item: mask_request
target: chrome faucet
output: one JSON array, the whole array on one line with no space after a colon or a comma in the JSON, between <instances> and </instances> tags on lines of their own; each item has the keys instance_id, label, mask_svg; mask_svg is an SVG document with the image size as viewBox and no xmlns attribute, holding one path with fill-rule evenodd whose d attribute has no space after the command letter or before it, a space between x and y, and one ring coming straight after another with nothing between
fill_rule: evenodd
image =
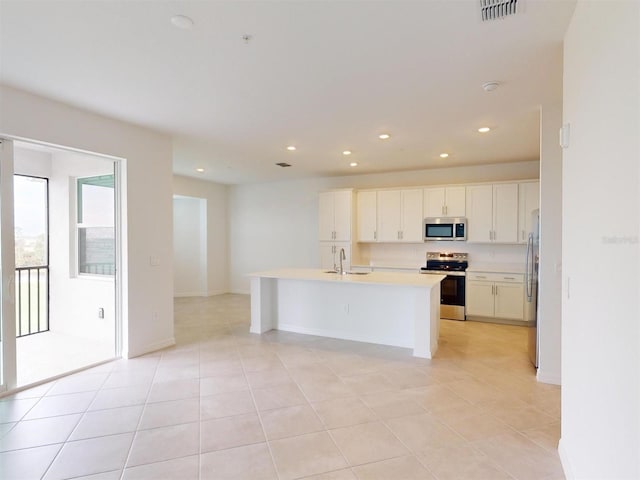
<instances>
[{"instance_id":1,"label":"chrome faucet","mask_svg":"<svg viewBox=\"0 0 640 480\"><path fill-rule=\"evenodd\" d=\"M346 273L343 266L343 260L346 260L346 256L344 248L341 248L339 254L339 263L340 261L339 268L337 272L338 273L343 275Z\"/></svg>"}]
</instances>

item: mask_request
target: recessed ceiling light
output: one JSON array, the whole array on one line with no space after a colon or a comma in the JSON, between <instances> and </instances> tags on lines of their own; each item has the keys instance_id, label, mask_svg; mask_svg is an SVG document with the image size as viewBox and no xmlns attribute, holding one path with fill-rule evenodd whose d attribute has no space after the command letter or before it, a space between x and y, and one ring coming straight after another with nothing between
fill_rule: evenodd
<instances>
[{"instance_id":1,"label":"recessed ceiling light","mask_svg":"<svg viewBox=\"0 0 640 480\"><path fill-rule=\"evenodd\" d=\"M354 167L358 166L358 163L356 162L352 162L348 165L350 165L350 167Z\"/></svg>"},{"instance_id":2,"label":"recessed ceiling light","mask_svg":"<svg viewBox=\"0 0 640 480\"><path fill-rule=\"evenodd\" d=\"M491 129L488 127L482 127L478 129L478 132L482 133L486 133L490 131Z\"/></svg>"},{"instance_id":3,"label":"recessed ceiling light","mask_svg":"<svg viewBox=\"0 0 640 480\"><path fill-rule=\"evenodd\" d=\"M440 156L440 158L446 158L450 155L447 153L442 153L438 156Z\"/></svg>"},{"instance_id":4,"label":"recessed ceiling light","mask_svg":"<svg viewBox=\"0 0 640 480\"><path fill-rule=\"evenodd\" d=\"M379 138L385 140L385 139L389 139L390 137L390 135L386 133L383 133L378 136Z\"/></svg>"},{"instance_id":5,"label":"recessed ceiling light","mask_svg":"<svg viewBox=\"0 0 640 480\"><path fill-rule=\"evenodd\" d=\"M292 145L288 146L285 148L290 151L295 151L296 149L296 147Z\"/></svg>"},{"instance_id":6,"label":"recessed ceiling light","mask_svg":"<svg viewBox=\"0 0 640 480\"><path fill-rule=\"evenodd\" d=\"M171 23L176 27L182 29L192 29L194 25L194 21L190 17L183 15L176 15L171 18Z\"/></svg>"},{"instance_id":7,"label":"recessed ceiling light","mask_svg":"<svg viewBox=\"0 0 640 480\"><path fill-rule=\"evenodd\" d=\"M204 173L205 169L204 171L204 168L196 168L196 171L200 173Z\"/></svg>"},{"instance_id":8,"label":"recessed ceiling light","mask_svg":"<svg viewBox=\"0 0 640 480\"><path fill-rule=\"evenodd\" d=\"M349 150L346 150L342 152L344 156L345 155L350 155L353 153Z\"/></svg>"}]
</instances>

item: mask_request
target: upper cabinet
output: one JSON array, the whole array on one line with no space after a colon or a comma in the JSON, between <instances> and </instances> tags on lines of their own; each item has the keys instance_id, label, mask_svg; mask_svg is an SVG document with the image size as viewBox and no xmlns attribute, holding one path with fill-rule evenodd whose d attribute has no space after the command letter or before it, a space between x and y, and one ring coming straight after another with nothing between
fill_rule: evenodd
<instances>
[{"instance_id":1,"label":"upper cabinet","mask_svg":"<svg viewBox=\"0 0 640 480\"><path fill-rule=\"evenodd\" d=\"M357 240L360 242L375 242L377 239L377 191L363 191L357 193Z\"/></svg>"},{"instance_id":2,"label":"upper cabinet","mask_svg":"<svg viewBox=\"0 0 640 480\"><path fill-rule=\"evenodd\" d=\"M416 189L409 190L383 190L377 192L377 242L422 242L423 205L422 190Z\"/></svg>"},{"instance_id":3,"label":"upper cabinet","mask_svg":"<svg viewBox=\"0 0 640 480\"><path fill-rule=\"evenodd\" d=\"M319 194L319 241L350 241L353 210L353 191L349 190L336 190L338 191L323 192Z\"/></svg>"},{"instance_id":4,"label":"upper cabinet","mask_svg":"<svg viewBox=\"0 0 640 480\"><path fill-rule=\"evenodd\" d=\"M466 213L466 190L464 186L461 187L439 187L425 188L423 191L424 201L423 212L425 217L464 217Z\"/></svg>"},{"instance_id":5,"label":"upper cabinet","mask_svg":"<svg viewBox=\"0 0 640 480\"><path fill-rule=\"evenodd\" d=\"M519 210L518 201L518 184L508 184L484 185L466 187L466 214L468 221L467 241L474 242L518 243L518 214Z\"/></svg>"},{"instance_id":6,"label":"upper cabinet","mask_svg":"<svg viewBox=\"0 0 640 480\"><path fill-rule=\"evenodd\" d=\"M527 182L519 184L519 236L518 243L527 243L528 235L532 230L532 212L539 208L540 184L539 182Z\"/></svg>"}]
</instances>

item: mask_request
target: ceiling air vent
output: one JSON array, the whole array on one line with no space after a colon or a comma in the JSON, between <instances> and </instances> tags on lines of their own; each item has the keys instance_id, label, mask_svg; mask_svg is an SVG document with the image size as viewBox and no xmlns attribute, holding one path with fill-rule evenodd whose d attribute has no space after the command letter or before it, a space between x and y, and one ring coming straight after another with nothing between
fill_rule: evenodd
<instances>
[{"instance_id":1,"label":"ceiling air vent","mask_svg":"<svg viewBox=\"0 0 640 480\"><path fill-rule=\"evenodd\" d=\"M488 21L503 18L517 13L518 5L522 6L522 0L480 0L482 21Z\"/></svg>"},{"instance_id":2,"label":"ceiling air vent","mask_svg":"<svg viewBox=\"0 0 640 480\"><path fill-rule=\"evenodd\" d=\"M290 167L292 165L285 162L279 162L281 163L276 163L276 165L284 168L286 167Z\"/></svg>"}]
</instances>

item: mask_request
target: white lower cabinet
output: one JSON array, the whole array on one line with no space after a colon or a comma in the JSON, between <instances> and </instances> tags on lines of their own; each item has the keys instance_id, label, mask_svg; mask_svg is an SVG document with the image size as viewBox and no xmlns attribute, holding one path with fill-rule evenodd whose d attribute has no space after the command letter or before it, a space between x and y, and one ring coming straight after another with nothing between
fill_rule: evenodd
<instances>
[{"instance_id":1,"label":"white lower cabinet","mask_svg":"<svg viewBox=\"0 0 640 480\"><path fill-rule=\"evenodd\" d=\"M466 286L466 316L480 317L524 321L524 279L522 274L510 274L474 272L467 273Z\"/></svg>"},{"instance_id":2,"label":"white lower cabinet","mask_svg":"<svg viewBox=\"0 0 640 480\"><path fill-rule=\"evenodd\" d=\"M351 244L348 242L320 242L320 268L322 269L331 270L340 265L340 252L344 247L345 254L345 258L343 261L343 268L347 271L351 269Z\"/></svg>"}]
</instances>

